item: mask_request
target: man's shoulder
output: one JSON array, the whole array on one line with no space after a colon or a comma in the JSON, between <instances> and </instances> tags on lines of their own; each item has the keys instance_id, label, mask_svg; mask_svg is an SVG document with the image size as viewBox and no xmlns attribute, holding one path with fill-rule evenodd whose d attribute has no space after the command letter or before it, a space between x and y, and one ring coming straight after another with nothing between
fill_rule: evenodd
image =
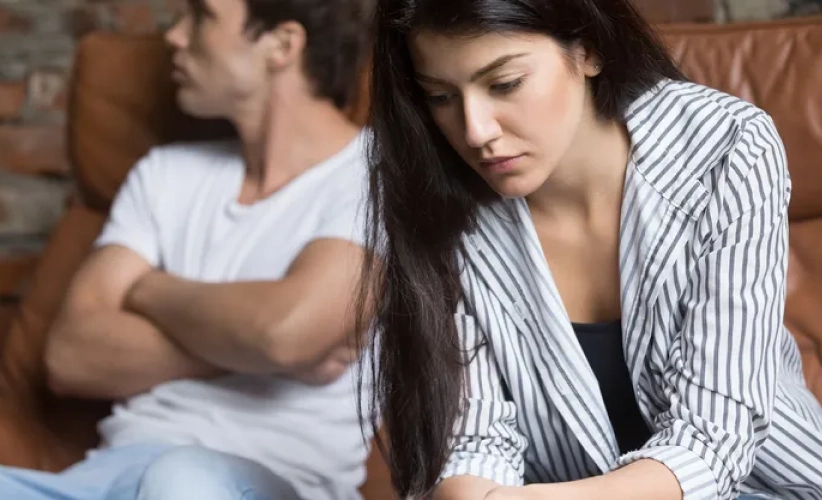
<instances>
[{"instance_id":1,"label":"man's shoulder","mask_svg":"<svg viewBox=\"0 0 822 500\"><path fill-rule=\"evenodd\" d=\"M331 197L343 196L343 198L350 198L352 194L361 195L368 181L368 170L367 147L368 136L366 132L362 132L338 152L317 166L316 171L311 177L314 184L313 188L337 194Z\"/></svg>"},{"instance_id":2,"label":"man's shoulder","mask_svg":"<svg viewBox=\"0 0 822 500\"><path fill-rule=\"evenodd\" d=\"M364 179L368 170L368 150L370 138L368 130L364 130L328 161L336 164L335 175L346 177L352 177L358 180Z\"/></svg>"},{"instance_id":3,"label":"man's shoulder","mask_svg":"<svg viewBox=\"0 0 822 500\"><path fill-rule=\"evenodd\" d=\"M138 199L147 201L157 210L180 206L195 197L208 194L203 192L205 187L224 185L226 180L234 175L232 166L237 165L242 166L237 145L227 141L220 142L195 142L163 144L153 147L137 161L118 190L118 199L129 200Z\"/></svg>"},{"instance_id":4,"label":"man's shoulder","mask_svg":"<svg viewBox=\"0 0 822 500\"><path fill-rule=\"evenodd\" d=\"M237 160L240 156L240 148L236 140L181 142L153 146L137 165L141 167L146 164L155 165L159 168L171 164L176 168L187 168L202 169L207 168L222 160Z\"/></svg>"}]
</instances>

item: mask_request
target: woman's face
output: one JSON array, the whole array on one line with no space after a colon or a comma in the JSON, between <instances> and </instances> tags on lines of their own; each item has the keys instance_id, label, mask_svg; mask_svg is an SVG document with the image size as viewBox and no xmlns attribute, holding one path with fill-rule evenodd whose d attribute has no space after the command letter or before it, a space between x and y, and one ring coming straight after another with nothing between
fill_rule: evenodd
<instances>
[{"instance_id":1,"label":"woman's face","mask_svg":"<svg viewBox=\"0 0 822 500\"><path fill-rule=\"evenodd\" d=\"M546 35L515 33L507 34L493 33L470 37L447 36L422 31L410 38L411 54L418 82L425 94L432 117L454 149L499 194L506 197L525 197L542 186L568 153L580 123L595 116L585 78L599 73L596 63L581 47L566 49Z\"/></svg>"}]
</instances>

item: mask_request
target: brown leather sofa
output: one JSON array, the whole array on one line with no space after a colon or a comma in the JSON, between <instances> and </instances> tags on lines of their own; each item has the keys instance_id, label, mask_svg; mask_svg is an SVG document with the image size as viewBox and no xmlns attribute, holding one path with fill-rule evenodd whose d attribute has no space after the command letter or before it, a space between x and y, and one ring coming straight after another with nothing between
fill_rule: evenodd
<instances>
[{"instance_id":1,"label":"brown leather sofa","mask_svg":"<svg viewBox=\"0 0 822 500\"><path fill-rule=\"evenodd\" d=\"M226 131L219 123L196 122L181 115L174 106L168 56L158 37L130 37L94 34L86 38L79 46L70 102L69 137L70 158L77 181L77 195L53 235L31 279L29 289L19 304L0 301L0 463L57 471L81 458L83 450L96 444L95 422L109 409L107 403L59 399L47 392L42 357L44 338L68 282L101 227L113 195L131 165L154 144L175 140L225 135ZM690 78L749 99L772 114L785 142L794 183L793 198L790 210L791 228L788 303L786 322L800 343L807 379L817 397L822 399L822 136L822 65L816 57L822 49L822 17L763 24L664 26L663 35ZM367 500L393 499L384 464L375 453L369 461L369 479L362 489ZM355 120L363 121L365 105L362 101L351 110Z\"/></svg>"}]
</instances>

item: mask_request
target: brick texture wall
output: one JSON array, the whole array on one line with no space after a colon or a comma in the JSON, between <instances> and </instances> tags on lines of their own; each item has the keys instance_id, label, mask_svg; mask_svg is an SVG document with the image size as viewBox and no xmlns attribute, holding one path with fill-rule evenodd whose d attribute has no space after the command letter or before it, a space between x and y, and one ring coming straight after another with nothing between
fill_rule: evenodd
<instances>
[{"instance_id":1,"label":"brick texture wall","mask_svg":"<svg viewBox=\"0 0 822 500\"><path fill-rule=\"evenodd\" d=\"M62 136L68 74L76 41L86 33L95 29L114 30L126 32L152 32L170 20L173 6L171 0L0 0L0 168L21 173L66 173Z\"/></svg>"},{"instance_id":2,"label":"brick texture wall","mask_svg":"<svg viewBox=\"0 0 822 500\"><path fill-rule=\"evenodd\" d=\"M173 17L177 0L0 0L0 258L10 252L26 251L41 244L61 213L71 182L65 154L64 129L67 86L75 44L83 35L92 30L110 30L133 33L151 32L167 26Z\"/></svg>"}]
</instances>

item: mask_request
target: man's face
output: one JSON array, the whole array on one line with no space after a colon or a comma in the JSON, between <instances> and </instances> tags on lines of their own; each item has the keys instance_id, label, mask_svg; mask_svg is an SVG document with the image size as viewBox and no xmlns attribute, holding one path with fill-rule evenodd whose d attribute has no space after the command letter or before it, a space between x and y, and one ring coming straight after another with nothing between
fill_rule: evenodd
<instances>
[{"instance_id":1,"label":"man's face","mask_svg":"<svg viewBox=\"0 0 822 500\"><path fill-rule=\"evenodd\" d=\"M179 85L177 98L180 106L185 112L198 117L230 118L241 108L265 98L269 80L263 43L253 37L246 29L247 7L244 0L189 0L183 10L181 17L166 33L166 41L174 49L174 62L173 78Z\"/></svg>"}]
</instances>

